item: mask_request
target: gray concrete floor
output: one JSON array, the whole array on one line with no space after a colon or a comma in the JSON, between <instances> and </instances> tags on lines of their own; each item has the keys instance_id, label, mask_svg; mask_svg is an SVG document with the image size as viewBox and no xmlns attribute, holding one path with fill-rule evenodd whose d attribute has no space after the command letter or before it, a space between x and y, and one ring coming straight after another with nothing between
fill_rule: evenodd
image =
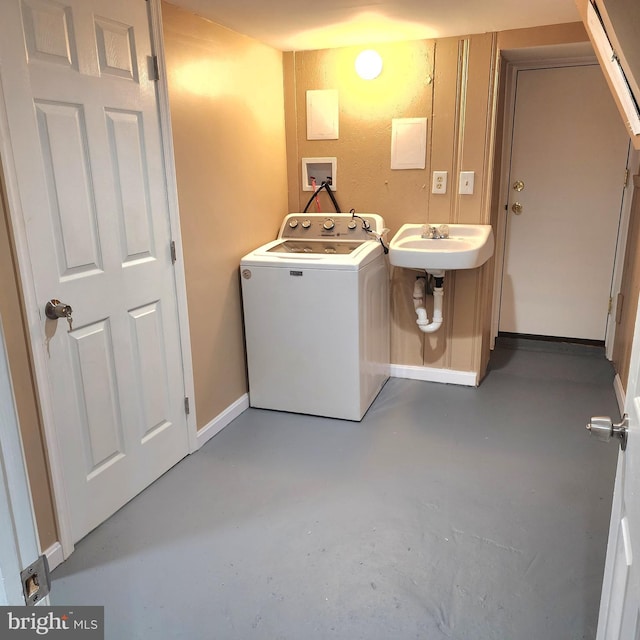
<instances>
[{"instance_id":1,"label":"gray concrete floor","mask_svg":"<svg viewBox=\"0 0 640 640\"><path fill-rule=\"evenodd\" d=\"M78 544L74 555L53 573L52 600L55 605L104 604L108 639L339 640L469 639L548 640L592 639L595 633L617 450L590 439L583 425L592 414L618 415L611 367L597 348L564 349L526 344L524 349L500 348L493 352L489 374L478 389L394 379L388 382L361 423L249 409L195 454L180 463Z\"/></svg>"}]
</instances>

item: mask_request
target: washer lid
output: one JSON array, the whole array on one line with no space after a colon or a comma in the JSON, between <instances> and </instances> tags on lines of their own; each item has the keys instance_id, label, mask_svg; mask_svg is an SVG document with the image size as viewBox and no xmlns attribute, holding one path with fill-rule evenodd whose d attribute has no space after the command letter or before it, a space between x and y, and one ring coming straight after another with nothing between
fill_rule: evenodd
<instances>
[{"instance_id":1,"label":"washer lid","mask_svg":"<svg viewBox=\"0 0 640 640\"><path fill-rule=\"evenodd\" d=\"M241 261L241 266L261 266L277 268L291 268L353 270L357 270L374 260L383 257L383 250L381 244L374 240L357 241L315 240L290 240L279 239L270 242L244 256ZM318 252L305 252L304 248L316 247L317 242ZM290 244L303 251L291 251ZM330 250L325 253L324 249ZM335 254L332 249L336 250Z\"/></svg>"},{"instance_id":2,"label":"washer lid","mask_svg":"<svg viewBox=\"0 0 640 640\"><path fill-rule=\"evenodd\" d=\"M285 240L268 249L267 252L272 253L297 254L348 255L360 248L364 241L347 241L325 240Z\"/></svg>"}]
</instances>

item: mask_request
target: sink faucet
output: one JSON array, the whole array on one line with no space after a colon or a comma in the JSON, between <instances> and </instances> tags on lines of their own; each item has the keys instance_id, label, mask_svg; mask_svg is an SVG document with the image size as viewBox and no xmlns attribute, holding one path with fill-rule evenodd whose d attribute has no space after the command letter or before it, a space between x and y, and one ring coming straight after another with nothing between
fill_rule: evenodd
<instances>
[{"instance_id":1,"label":"sink faucet","mask_svg":"<svg viewBox=\"0 0 640 640\"><path fill-rule=\"evenodd\" d=\"M444 239L449 237L449 225L443 224L437 227L433 226L424 225L422 231L421 237L424 239Z\"/></svg>"},{"instance_id":2,"label":"sink faucet","mask_svg":"<svg viewBox=\"0 0 640 640\"><path fill-rule=\"evenodd\" d=\"M421 236L424 239L434 239L438 237L438 232L437 228L433 226L423 225Z\"/></svg>"}]
</instances>

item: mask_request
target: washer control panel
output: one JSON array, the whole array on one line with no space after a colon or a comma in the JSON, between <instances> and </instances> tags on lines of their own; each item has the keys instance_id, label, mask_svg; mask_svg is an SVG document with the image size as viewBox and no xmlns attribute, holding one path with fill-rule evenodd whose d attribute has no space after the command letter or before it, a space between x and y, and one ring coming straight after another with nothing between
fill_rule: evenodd
<instances>
[{"instance_id":1,"label":"washer control panel","mask_svg":"<svg viewBox=\"0 0 640 640\"><path fill-rule=\"evenodd\" d=\"M333 238L343 240L369 240L377 238L371 232L382 234L384 224L382 218L375 214L342 214L294 213L286 216L279 233L278 237L288 239L312 239Z\"/></svg>"}]
</instances>

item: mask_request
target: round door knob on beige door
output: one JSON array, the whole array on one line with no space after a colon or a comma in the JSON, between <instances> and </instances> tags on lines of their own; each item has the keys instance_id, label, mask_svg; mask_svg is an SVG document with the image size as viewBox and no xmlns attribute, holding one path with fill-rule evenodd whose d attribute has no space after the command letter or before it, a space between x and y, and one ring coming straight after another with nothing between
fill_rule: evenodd
<instances>
[{"instance_id":1,"label":"round door knob on beige door","mask_svg":"<svg viewBox=\"0 0 640 640\"><path fill-rule=\"evenodd\" d=\"M511 208L514 214L519 215L521 214L523 210L523 206L522 204L518 202L514 202Z\"/></svg>"}]
</instances>

